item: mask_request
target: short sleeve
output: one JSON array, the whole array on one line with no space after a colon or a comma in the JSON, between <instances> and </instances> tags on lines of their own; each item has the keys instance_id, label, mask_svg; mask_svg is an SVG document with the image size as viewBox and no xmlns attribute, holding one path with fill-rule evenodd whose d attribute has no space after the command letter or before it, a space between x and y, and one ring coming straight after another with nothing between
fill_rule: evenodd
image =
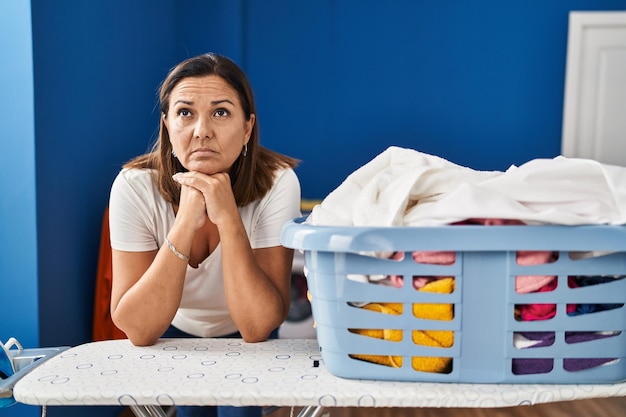
<instances>
[{"instance_id":1,"label":"short sleeve","mask_svg":"<svg viewBox=\"0 0 626 417\"><path fill-rule=\"evenodd\" d=\"M158 249L157 226L155 220L158 203L161 198L153 183L151 172L147 170L133 169L125 169L118 174L112 185L109 202L109 223L111 239L111 247L116 250L127 251L148 251Z\"/></svg>"},{"instance_id":2,"label":"short sleeve","mask_svg":"<svg viewBox=\"0 0 626 417\"><path fill-rule=\"evenodd\" d=\"M301 190L299 180L293 169L285 169L277 172L273 187L261 201L258 207L258 210L253 220L253 224L250 233L250 243L253 248L262 248L267 247L280 246L280 235L283 227L286 222L300 216Z\"/></svg>"}]
</instances>

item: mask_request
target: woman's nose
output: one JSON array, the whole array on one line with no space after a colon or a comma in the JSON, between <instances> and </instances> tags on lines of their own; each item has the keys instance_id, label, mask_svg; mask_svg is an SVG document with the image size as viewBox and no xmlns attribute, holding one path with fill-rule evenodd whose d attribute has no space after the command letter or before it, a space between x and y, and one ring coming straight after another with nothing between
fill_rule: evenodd
<instances>
[{"instance_id":1,"label":"woman's nose","mask_svg":"<svg viewBox=\"0 0 626 417\"><path fill-rule=\"evenodd\" d=\"M213 128L209 115L204 117L198 117L195 127L194 136L197 138L213 138Z\"/></svg>"}]
</instances>

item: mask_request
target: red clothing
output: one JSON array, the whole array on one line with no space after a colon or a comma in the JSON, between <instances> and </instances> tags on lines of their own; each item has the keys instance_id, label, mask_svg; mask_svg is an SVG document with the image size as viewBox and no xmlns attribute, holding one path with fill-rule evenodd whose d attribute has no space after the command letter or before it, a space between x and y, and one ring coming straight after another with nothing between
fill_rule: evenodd
<instances>
[{"instance_id":1,"label":"red clothing","mask_svg":"<svg viewBox=\"0 0 626 417\"><path fill-rule=\"evenodd\" d=\"M104 213L102 226L100 247L95 292L93 323L93 340L98 341L116 339L127 339L126 335L119 329L114 324L111 318L110 309L112 278L112 258L110 242L108 215L108 208L106 208Z\"/></svg>"}]
</instances>

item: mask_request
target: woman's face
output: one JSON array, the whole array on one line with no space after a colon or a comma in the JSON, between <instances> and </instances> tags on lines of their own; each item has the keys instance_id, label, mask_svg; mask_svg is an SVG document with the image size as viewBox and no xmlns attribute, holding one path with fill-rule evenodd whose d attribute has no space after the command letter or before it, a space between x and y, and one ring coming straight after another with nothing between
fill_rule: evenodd
<instances>
[{"instance_id":1,"label":"woman's face","mask_svg":"<svg viewBox=\"0 0 626 417\"><path fill-rule=\"evenodd\" d=\"M219 76L212 75L203 77L191 77L183 79L175 86L170 95L170 105L168 113L162 116L169 135L173 150L181 164L188 170L209 174L227 172L242 152L244 146L249 140L255 120L254 113L247 121L243 112L237 92Z\"/></svg>"}]
</instances>

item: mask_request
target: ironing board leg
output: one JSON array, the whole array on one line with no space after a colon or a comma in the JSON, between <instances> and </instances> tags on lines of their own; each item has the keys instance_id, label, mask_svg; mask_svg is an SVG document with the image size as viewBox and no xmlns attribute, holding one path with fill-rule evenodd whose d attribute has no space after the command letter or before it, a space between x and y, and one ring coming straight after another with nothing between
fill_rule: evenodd
<instances>
[{"instance_id":1,"label":"ironing board leg","mask_svg":"<svg viewBox=\"0 0 626 417\"><path fill-rule=\"evenodd\" d=\"M322 406L306 406L299 412L298 417L320 417L323 415L325 408Z\"/></svg>"},{"instance_id":2,"label":"ironing board leg","mask_svg":"<svg viewBox=\"0 0 626 417\"><path fill-rule=\"evenodd\" d=\"M131 405L130 408L136 417L167 417L167 415L164 411L160 406L155 406L149 405L139 406Z\"/></svg>"},{"instance_id":3,"label":"ironing board leg","mask_svg":"<svg viewBox=\"0 0 626 417\"><path fill-rule=\"evenodd\" d=\"M130 408L136 417L167 417L167 415L164 411L160 406L155 406L149 405L139 406L131 405ZM297 417L320 417L323 415L325 408L322 406L306 406L299 412Z\"/></svg>"}]
</instances>

